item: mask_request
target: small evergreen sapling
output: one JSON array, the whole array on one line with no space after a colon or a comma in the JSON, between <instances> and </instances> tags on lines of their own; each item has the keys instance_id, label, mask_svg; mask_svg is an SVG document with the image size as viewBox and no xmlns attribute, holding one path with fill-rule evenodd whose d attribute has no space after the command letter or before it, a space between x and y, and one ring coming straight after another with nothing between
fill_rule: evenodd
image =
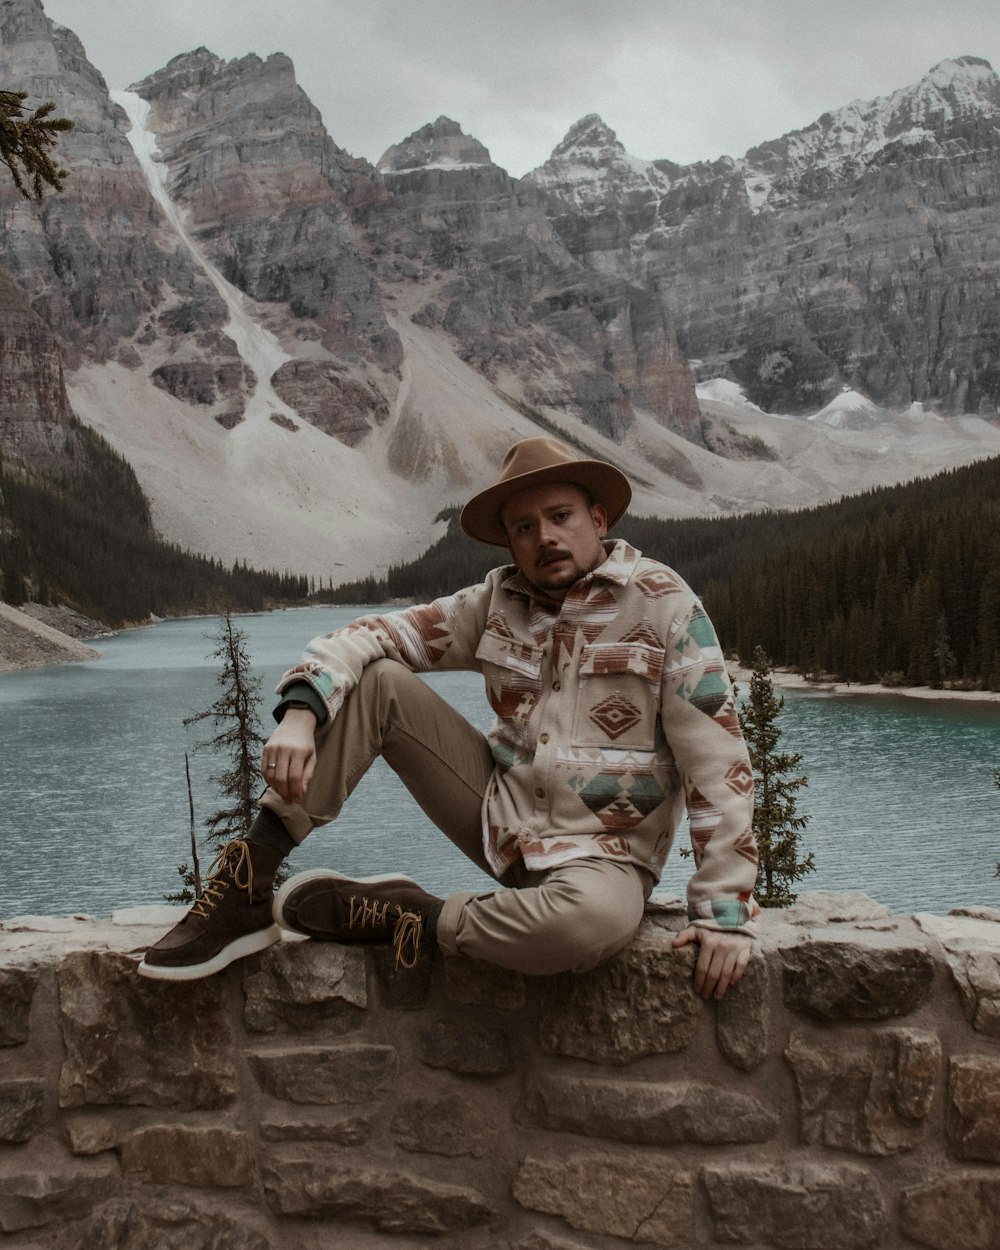
<instances>
[{"instance_id":1,"label":"small evergreen sapling","mask_svg":"<svg viewBox=\"0 0 1000 1250\"><path fill-rule=\"evenodd\" d=\"M797 814L797 791L808 783L805 776L789 776L798 768L802 755L778 751L781 734L777 719L784 705L784 697L775 695L767 655L759 645L754 651L754 664L747 701L739 709L739 719L747 743L755 778L755 808L753 826L759 854L758 876L755 896L762 907L784 907L792 904L797 896L790 885L816 869L811 851L801 858L800 837L809 817Z\"/></svg>"},{"instance_id":2,"label":"small evergreen sapling","mask_svg":"<svg viewBox=\"0 0 1000 1250\"><path fill-rule=\"evenodd\" d=\"M212 656L223 662L216 681L223 691L211 707L184 720L185 726L209 720L215 731L212 737L197 744L197 748L209 748L227 764L210 778L228 802L205 820L210 839L220 847L229 840L246 836L256 814L256 799L264 786L258 765L264 740L260 726L260 678L253 676L245 635L234 623L228 609L220 619L217 631L208 638L216 644Z\"/></svg>"},{"instance_id":3,"label":"small evergreen sapling","mask_svg":"<svg viewBox=\"0 0 1000 1250\"><path fill-rule=\"evenodd\" d=\"M1000 788L1000 769L994 769L993 771L994 783L999 790ZM1000 862L997 863L995 875L1000 877Z\"/></svg>"},{"instance_id":4,"label":"small evergreen sapling","mask_svg":"<svg viewBox=\"0 0 1000 1250\"><path fill-rule=\"evenodd\" d=\"M210 707L184 720L185 726L209 720L215 731L212 737L196 744L196 749L211 749L225 765L209 777L218 787L225 804L205 819L209 841L217 852L230 840L246 837L257 813L256 800L264 787L258 764L265 740L262 734L259 711L261 705L260 678L253 675L245 635L234 623L228 609L220 619L216 631L207 637L216 645L211 655L222 663L216 680L222 692ZM168 896L172 901L190 901L198 867L196 858L193 870L182 864L179 869L185 888L180 894Z\"/></svg>"}]
</instances>

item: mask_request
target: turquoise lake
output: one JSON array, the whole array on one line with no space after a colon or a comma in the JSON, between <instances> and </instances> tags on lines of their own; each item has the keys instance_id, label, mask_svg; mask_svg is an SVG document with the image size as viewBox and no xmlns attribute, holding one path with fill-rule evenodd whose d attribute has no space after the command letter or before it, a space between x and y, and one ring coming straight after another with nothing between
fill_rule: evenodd
<instances>
[{"instance_id":1,"label":"turquoise lake","mask_svg":"<svg viewBox=\"0 0 1000 1250\"><path fill-rule=\"evenodd\" d=\"M184 757L189 752L198 825L218 804L209 776L218 767L209 752L194 750L207 726L184 727L183 719L209 706L217 696L217 661L210 657L214 618L169 621L97 641L100 660L0 676L0 847L2 851L1 919L24 914L106 914L118 908L157 901L180 886L176 865L189 858L189 816ZM860 890L900 912L947 911L958 904L1000 906L1000 797L991 771L1000 765L1000 703L785 692L781 748L800 753L809 785L799 792L799 811L809 817L802 844L815 855L816 871L801 882L801 889ZM489 884L422 815L388 768L379 760L335 825L319 830L291 857L294 869L329 865L352 875L401 870L437 893ZM263 732L268 733L273 686L310 638L358 616L357 608L310 608L238 617L261 687ZM443 674L427 680L484 731L492 718L477 674ZM691 866L674 850L658 894L681 897ZM681 828L677 846L687 845L687 828Z\"/></svg>"}]
</instances>

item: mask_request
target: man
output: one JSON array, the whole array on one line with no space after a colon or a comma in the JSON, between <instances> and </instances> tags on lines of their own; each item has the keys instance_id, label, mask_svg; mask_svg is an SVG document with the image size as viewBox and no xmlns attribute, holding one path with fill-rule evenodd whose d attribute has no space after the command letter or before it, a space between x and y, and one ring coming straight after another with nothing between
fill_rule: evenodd
<instances>
[{"instance_id":1,"label":"man","mask_svg":"<svg viewBox=\"0 0 1000 1250\"><path fill-rule=\"evenodd\" d=\"M322 940L394 942L398 963L412 967L422 942L527 973L581 972L604 961L632 940L686 808L689 812L695 867L688 889L689 923L673 944L699 943L694 988L718 999L743 976L751 952L757 855L752 835L753 776L716 635L697 597L672 569L605 535L627 509L632 490L624 476L608 463L582 458L552 438L530 438L510 448L496 482L467 503L460 524L472 538L509 549L514 564L492 570L483 583L423 606L366 618L310 643L304 658L279 682L278 726L264 747L262 808L247 839L228 844L202 898L144 958L140 973L172 981L204 976L278 939L282 927ZM282 859L317 826L333 820L365 771L381 753L429 816L464 853L506 889L435 898L404 876L351 880L324 868L291 878L272 901L272 880ZM448 669L480 670L497 720L487 739L415 674Z\"/></svg>"}]
</instances>

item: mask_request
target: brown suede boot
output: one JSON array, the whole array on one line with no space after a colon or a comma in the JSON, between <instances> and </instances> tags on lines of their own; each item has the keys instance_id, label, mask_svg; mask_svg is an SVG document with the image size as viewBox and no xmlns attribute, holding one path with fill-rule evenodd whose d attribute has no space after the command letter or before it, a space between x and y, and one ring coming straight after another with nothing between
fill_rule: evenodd
<instances>
[{"instance_id":1,"label":"brown suede boot","mask_svg":"<svg viewBox=\"0 0 1000 1250\"><path fill-rule=\"evenodd\" d=\"M410 879L399 874L350 880L332 870L316 869L296 875L282 886L275 899L274 916L278 925L319 940L353 943L393 942L397 967L413 968L418 960L422 934L432 932L444 901L431 895Z\"/></svg>"},{"instance_id":2,"label":"brown suede boot","mask_svg":"<svg viewBox=\"0 0 1000 1250\"><path fill-rule=\"evenodd\" d=\"M281 929L272 921L273 879L284 856L272 847L240 839L226 843L213 865L201 896L178 923L146 953L138 968L139 974L153 979L184 981L202 978L221 970L237 959L264 949L281 938Z\"/></svg>"}]
</instances>

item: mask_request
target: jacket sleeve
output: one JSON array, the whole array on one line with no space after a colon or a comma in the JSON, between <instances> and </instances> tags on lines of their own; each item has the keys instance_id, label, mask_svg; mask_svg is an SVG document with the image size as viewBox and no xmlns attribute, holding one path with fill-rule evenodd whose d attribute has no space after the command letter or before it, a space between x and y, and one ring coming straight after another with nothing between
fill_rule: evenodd
<instances>
[{"instance_id":1,"label":"jacket sleeve","mask_svg":"<svg viewBox=\"0 0 1000 1250\"><path fill-rule=\"evenodd\" d=\"M328 717L335 716L368 664L388 657L416 672L478 668L475 655L487 619L494 583L492 573L485 582L426 604L387 614L361 617L340 630L312 639L300 661L282 676L275 691L280 696L293 686L307 685L321 701Z\"/></svg>"},{"instance_id":2,"label":"jacket sleeve","mask_svg":"<svg viewBox=\"0 0 1000 1250\"><path fill-rule=\"evenodd\" d=\"M668 639L662 690L661 720L683 784L686 797L695 870L688 884L688 918L697 926L756 934L755 920L761 910L753 897L759 859L753 833L754 778L722 652L713 625L699 601L695 600L675 622Z\"/></svg>"}]
</instances>

